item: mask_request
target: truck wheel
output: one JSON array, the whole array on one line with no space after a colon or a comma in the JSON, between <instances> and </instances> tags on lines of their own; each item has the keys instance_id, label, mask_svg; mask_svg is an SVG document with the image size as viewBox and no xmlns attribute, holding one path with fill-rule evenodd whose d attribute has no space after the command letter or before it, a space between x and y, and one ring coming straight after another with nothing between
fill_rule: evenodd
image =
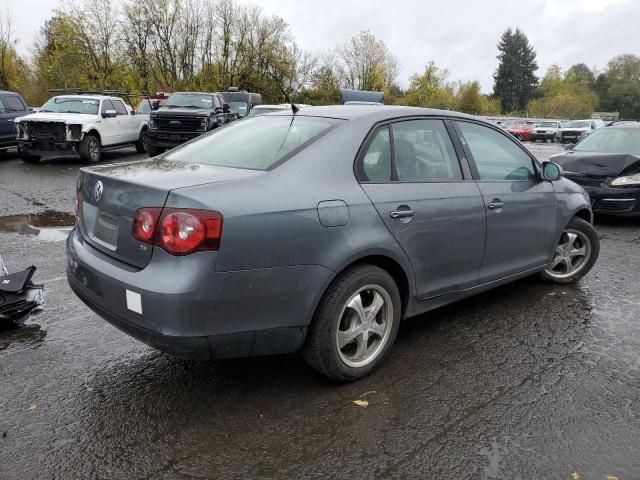
<instances>
[{"instance_id":1,"label":"truck wheel","mask_svg":"<svg viewBox=\"0 0 640 480\"><path fill-rule=\"evenodd\" d=\"M95 135L87 134L82 140L79 149L79 153L82 160L89 163L98 163L101 158L101 148L100 141Z\"/></svg>"},{"instance_id":2,"label":"truck wheel","mask_svg":"<svg viewBox=\"0 0 640 480\"><path fill-rule=\"evenodd\" d=\"M26 152L20 151L19 156L23 162L31 164L37 163L40 161L40 157L36 156L30 155Z\"/></svg>"},{"instance_id":3,"label":"truck wheel","mask_svg":"<svg viewBox=\"0 0 640 480\"><path fill-rule=\"evenodd\" d=\"M562 233L554 252L554 259L547 269L540 273L540 277L543 281L562 284L571 283L581 278L589 272L595 263L599 255L600 245L598 234L590 223L579 217L574 217L565 228Z\"/></svg>"},{"instance_id":4,"label":"truck wheel","mask_svg":"<svg viewBox=\"0 0 640 480\"><path fill-rule=\"evenodd\" d=\"M154 157L158 155L159 155L165 151L165 149L161 147L157 147L149 143L147 145L146 151L150 157Z\"/></svg>"},{"instance_id":5,"label":"truck wheel","mask_svg":"<svg viewBox=\"0 0 640 480\"><path fill-rule=\"evenodd\" d=\"M350 268L337 277L324 294L313 317L302 352L303 356L311 367L333 380L341 382L353 381L364 377L373 371L382 361L394 342L398 331L401 315L401 298L396 284L391 276L385 271L375 266L363 264Z\"/></svg>"},{"instance_id":6,"label":"truck wheel","mask_svg":"<svg viewBox=\"0 0 640 480\"><path fill-rule=\"evenodd\" d=\"M149 146L148 137L148 133L146 128L145 127L140 134L140 138L139 139L135 144L136 152L140 154L146 153L148 150L148 144Z\"/></svg>"}]
</instances>

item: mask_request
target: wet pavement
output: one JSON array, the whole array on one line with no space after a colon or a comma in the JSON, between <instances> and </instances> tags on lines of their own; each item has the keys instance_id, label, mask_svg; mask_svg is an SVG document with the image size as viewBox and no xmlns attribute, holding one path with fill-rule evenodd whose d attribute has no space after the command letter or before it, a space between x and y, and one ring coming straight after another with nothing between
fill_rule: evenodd
<instances>
[{"instance_id":1,"label":"wet pavement","mask_svg":"<svg viewBox=\"0 0 640 480\"><path fill-rule=\"evenodd\" d=\"M0 158L0 253L11 270L38 265L35 281L46 283L46 308L20 329L0 330L0 479L80 478L174 479L201 478L316 478L569 479L575 471L585 480L615 475L621 480L640 478L640 220L597 219L603 249L594 270L577 285L558 287L527 279L407 321L385 365L367 379L350 385L334 385L314 373L296 356L200 363L175 359L134 341L94 315L71 293L64 277L65 260L63 241L42 238L38 232L48 229L65 232L65 213L71 213L78 162L26 165L6 154ZM530 146L541 159L560 149L555 144ZM109 161L138 157L110 153ZM367 408L352 403L357 399L369 401Z\"/></svg>"}]
</instances>

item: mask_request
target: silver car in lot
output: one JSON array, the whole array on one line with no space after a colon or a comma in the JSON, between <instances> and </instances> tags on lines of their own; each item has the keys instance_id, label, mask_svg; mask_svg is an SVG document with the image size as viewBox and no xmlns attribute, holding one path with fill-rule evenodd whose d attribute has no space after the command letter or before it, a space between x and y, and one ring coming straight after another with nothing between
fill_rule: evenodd
<instances>
[{"instance_id":1,"label":"silver car in lot","mask_svg":"<svg viewBox=\"0 0 640 480\"><path fill-rule=\"evenodd\" d=\"M81 169L78 180L76 225L67 242L69 284L79 297L100 316L130 335L157 348L184 357L205 359L255 356L298 351L318 371L337 381L360 379L377 367L393 345L401 320L535 273L548 282L568 283L586 274L597 260L599 245L588 197L581 187L563 177L561 168L553 163L540 164L523 146L499 128L477 118L452 112L403 107L357 105L307 108L293 115L289 110L230 124L154 159Z\"/></svg>"}]
</instances>

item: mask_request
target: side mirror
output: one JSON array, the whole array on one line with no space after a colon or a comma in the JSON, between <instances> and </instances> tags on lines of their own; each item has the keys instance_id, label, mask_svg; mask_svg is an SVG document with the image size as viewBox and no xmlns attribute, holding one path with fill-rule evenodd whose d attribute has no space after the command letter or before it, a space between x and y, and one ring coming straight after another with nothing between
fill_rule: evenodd
<instances>
[{"instance_id":1,"label":"side mirror","mask_svg":"<svg viewBox=\"0 0 640 480\"><path fill-rule=\"evenodd\" d=\"M221 107L215 107L214 109L214 113L217 114L223 113L224 109Z\"/></svg>"},{"instance_id":2,"label":"side mirror","mask_svg":"<svg viewBox=\"0 0 640 480\"><path fill-rule=\"evenodd\" d=\"M230 113L231 109L230 110L230 105L226 103L224 103L223 106L223 112L226 113Z\"/></svg>"},{"instance_id":3,"label":"side mirror","mask_svg":"<svg viewBox=\"0 0 640 480\"><path fill-rule=\"evenodd\" d=\"M106 110L106 111L102 113L102 117L105 118L114 118L118 115L117 114L116 110Z\"/></svg>"},{"instance_id":4,"label":"side mirror","mask_svg":"<svg viewBox=\"0 0 640 480\"><path fill-rule=\"evenodd\" d=\"M569 143L571 144L566 144L564 147L565 150L569 150L574 149L572 148L576 145L573 143Z\"/></svg>"},{"instance_id":5,"label":"side mirror","mask_svg":"<svg viewBox=\"0 0 640 480\"><path fill-rule=\"evenodd\" d=\"M151 106L151 110L155 111L159 109L160 107L160 102L152 102L154 101L150 102Z\"/></svg>"},{"instance_id":6,"label":"side mirror","mask_svg":"<svg viewBox=\"0 0 640 480\"><path fill-rule=\"evenodd\" d=\"M542 173L543 179L549 181L556 181L563 177L563 170L561 166L553 162L546 162L543 164Z\"/></svg>"}]
</instances>

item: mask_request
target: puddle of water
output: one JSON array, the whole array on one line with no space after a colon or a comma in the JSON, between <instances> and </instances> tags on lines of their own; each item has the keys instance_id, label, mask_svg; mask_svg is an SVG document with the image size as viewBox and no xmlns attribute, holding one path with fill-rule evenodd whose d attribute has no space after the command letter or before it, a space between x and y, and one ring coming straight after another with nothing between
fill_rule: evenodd
<instances>
[{"instance_id":1,"label":"puddle of water","mask_svg":"<svg viewBox=\"0 0 640 480\"><path fill-rule=\"evenodd\" d=\"M6 216L0 217L0 231L6 231L35 236L39 239L46 241L64 241L73 227L75 220L75 216L66 212L61 212L49 210L38 214L33 214Z\"/></svg>"},{"instance_id":2,"label":"puddle of water","mask_svg":"<svg viewBox=\"0 0 640 480\"><path fill-rule=\"evenodd\" d=\"M28 325L20 325L10 328L0 328L0 351L4 350L12 346L23 346L32 347L41 343L47 335L47 331L41 329L40 325L34 324Z\"/></svg>"}]
</instances>

